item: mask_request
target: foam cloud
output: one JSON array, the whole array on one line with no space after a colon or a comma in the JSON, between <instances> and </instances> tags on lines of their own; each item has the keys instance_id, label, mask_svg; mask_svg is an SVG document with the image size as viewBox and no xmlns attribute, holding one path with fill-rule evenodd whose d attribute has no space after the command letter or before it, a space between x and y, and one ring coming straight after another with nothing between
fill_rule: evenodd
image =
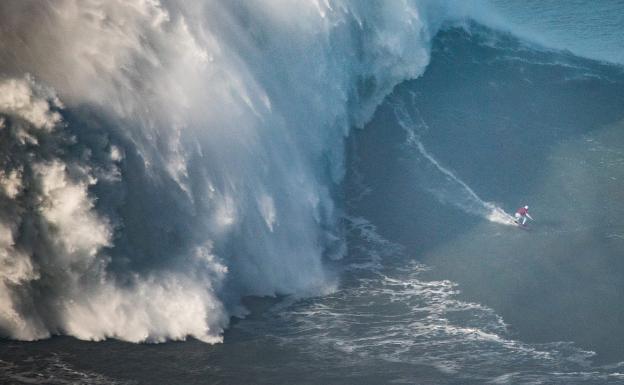
<instances>
[{"instance_id":1,"label":"foam cloud","mask_svg":"<svg viewBox=\"0 0 624 385\"><path fill-rule=\"evenodd\" d=\"M49 131L60 122L61 118L60 114L52 109L61 107L61 104L57 97L48 91L41 87L37 87L30 76L20 79L8 79L0 80L0 113L3 113L19 117L27 121L37 128Z\"/></svg>"},{"instance_id":2,"label":"foam cloud","mask_svg":"<svg viewBox=\"0 0 624 385\"><path fill-rule=\"evenodd\" d=\"M132 289L125 289L107 285L98 288L96 292L81 301L71 301L64 304L64 315L67 333L82 339L97 340L113 337L132 342L162 342L172 339L185 339L188 335L208 343L222 342L221 333L227 321L224 317L224 311L219 301L212 296L207 288L183 278L169 278L163 279L154 279L142 280L133 285Z\"/></svg>"},{"instance_id":3,"label":"foam cloud","mask_svg":"<svg viewBox=\"0 0 624 385\"><path fill-rule=\"evenodd\" d=\"M4 80L1 84L13 92L16 102L4 103L1 113L5 115L1 151L6 154L0 162L0 287L0 330L4 336L26 340L44 338L53 333L67 333L80 338L97 340L113 337L135 342L185 338L191 336L207 342L218 342L227 320L221 301L216 296L213 285L218 285L228 270L212 255L210 243L194 249L188 272L142 275L131 272L124 277L115 275L107 269L112 257L107 253L113 245L115 227L108 218L96 209L96 200L91 190L100 183L95 176L91 150L73 155L70 150L76 139L67 132L58 112L51 112L50 107L61 108L54 95L46 92L29 77ZM110 173L123 158L121 149L111 145L106 157L111 164L97 165ZM23 136L28 134L33 140L24 143ZM107 183L120 183L119 179L112 178Z\"/></svg>"},{"instance_id":4,"label":"foam cloud","mask_svg":"<svg viewBox=\"0 0 624 385\"><path fill-rule=\"evenodd\" d=\"M191 335L205 341L217 342L229 316L239 311L243 295L318 294L334 289L335 283L323 264L326 254L338 259L345 248L336 200L344 173L344 141L352 126L361 126L396 83L422 73L429 59L429 40L440 23L428 20L444 13L444 7L420 1L296 1L246 2L160 0L64 0L43 3L35 0L8 0L0 2L0 49L11 54L0 58L0 70L8 76L0 82L0 154L0 221L8 231L2 246L8 262L2 280L0 331L7 336L26 339L41 338L53 333L67 333L86 339L118 338L134 341L159 341Z\"/></svg>"}]
</instances>

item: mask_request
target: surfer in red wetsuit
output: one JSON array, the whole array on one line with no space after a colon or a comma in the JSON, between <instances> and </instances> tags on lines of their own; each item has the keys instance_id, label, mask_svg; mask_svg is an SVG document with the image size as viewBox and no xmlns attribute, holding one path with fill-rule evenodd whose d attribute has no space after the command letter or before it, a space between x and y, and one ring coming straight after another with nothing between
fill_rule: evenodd
<instances>
[{"instance_id":1,"label":"surfer in red wetsuit","mask_svg":"<svg viewBox=\"0 0 624 385\"><path fill-rule=\"evenodd\" d=\"M525 225L527 218L533 220L533 218L529 215L528 211L529 207L530 206L526 205L525 206L518 209L514 215L516 224Z\"/></svg>"}]
</instances>

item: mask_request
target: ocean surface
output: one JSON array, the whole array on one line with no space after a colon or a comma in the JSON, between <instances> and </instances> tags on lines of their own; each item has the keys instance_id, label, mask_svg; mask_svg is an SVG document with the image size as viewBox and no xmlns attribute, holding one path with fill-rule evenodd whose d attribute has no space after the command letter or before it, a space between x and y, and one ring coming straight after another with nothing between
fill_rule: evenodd
<instances>
[{"instance_id":1,"label":"ocean surface","mask_svg":"<svg viewBox=\"0 0 624 385\"><path fill-rule=\"evenodd\" d=\"M6 0L0 8L0 237L0 384L624 384L624 2L614 1L375 2L317 1L147 2L105 1L44 3ZM527 203L534 219L525 229L512 225L510 214Z\"/></svg>"}]
</instances>

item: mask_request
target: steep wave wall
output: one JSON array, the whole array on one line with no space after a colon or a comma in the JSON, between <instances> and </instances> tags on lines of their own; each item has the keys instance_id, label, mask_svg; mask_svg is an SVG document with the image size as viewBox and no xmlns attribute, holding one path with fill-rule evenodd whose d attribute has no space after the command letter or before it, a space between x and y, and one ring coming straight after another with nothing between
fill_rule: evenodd
<instances>
[{"instance_id":1,"label":"steep wave wall","mask_svg":"<svg viewBox=\"0 0 624 385\"><path fill-rule=\"evenodd\" d=\"M112 337L137 342L193 337L209 342L219 341L230 315L244 313L238 302L241 295L314 294L331 291L335 280L323 267L323 258L340 258L344 249L335 197L343 174L343 142L351 127L365 123L381 100L400 80L420 76L429 60L429 42L450 8L427 2L289 1L209 1L198 5L180 1L65 1L56 2L6 1L1 3L0 113L2 117L0 175L0 329L6 337L30 340L60 333L96 340Z\"/></svg>"}]
</instances>

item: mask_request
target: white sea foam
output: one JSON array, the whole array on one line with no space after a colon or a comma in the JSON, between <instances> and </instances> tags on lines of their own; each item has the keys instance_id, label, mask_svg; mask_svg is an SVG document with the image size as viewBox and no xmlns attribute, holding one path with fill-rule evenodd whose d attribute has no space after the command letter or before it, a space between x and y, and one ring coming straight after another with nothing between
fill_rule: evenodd
<instances>
[{"instance_id":1,"label":"white sea foam","mask_svg":"<svg viewBox=\"0 0 624 385\"><path fill-rule=\"evenodd\" d=\"M132 341L158 341L191 337L217 342L230 314L239 310L238 297L248 294L270 295L278 293L313 294L331 292L336 285L323 266L323 254L337 259L345 249L334 196L344 173L344 139L352 125L363 126L385 95L400 81L421 75L429 60L429 42L453 8L447 4L416 1L386 2L334 1L208 2L95 0L46 3L14 0L0 2L1 47L8 53L1 62L0 99L2 150L13 155L0 161L2 213L0 332L11 338L36 339L58 332L95 340L111 337ZM196 258L197 250L203 248L208 258Z\"/></svg>"},{"instance_id":2,"label":"white sea foam","mask_svg":"<svg viewBox=\"0 0 624 385\"><path fill-rule=\"evenodd\" d=\"M273 313L271 329L265 332L289 345L305 350L307 354L323 357L324 362L335 362L342 367L351 361L380 360L395 363L429 366L459 381L500 384L505 383L519 384L548 381L567 383L582 383L587 380L605 383L618 376L617 367L591 371L586 370L594 353L580 349L571 343L528 344L512 338L505 323L492 309L480 304L464 301L458 298L458 285L448 280L427 280L423 276L430 268L416 261L405 263L407 258L400 247L385 239L362 217L350 222L358 242L364 243L355 254L364 253L373 261L379 254L388 252L380 264L372 265L368 275L356 272L355 280L331 295L291 304ZM408 377L394 366L389 366L390 376L396 382L409 382ZM384 364L375 367L377 376L383 377ZM252 322L240 327L255 328L259 326Z\"/></svg>"}]
</instances>

